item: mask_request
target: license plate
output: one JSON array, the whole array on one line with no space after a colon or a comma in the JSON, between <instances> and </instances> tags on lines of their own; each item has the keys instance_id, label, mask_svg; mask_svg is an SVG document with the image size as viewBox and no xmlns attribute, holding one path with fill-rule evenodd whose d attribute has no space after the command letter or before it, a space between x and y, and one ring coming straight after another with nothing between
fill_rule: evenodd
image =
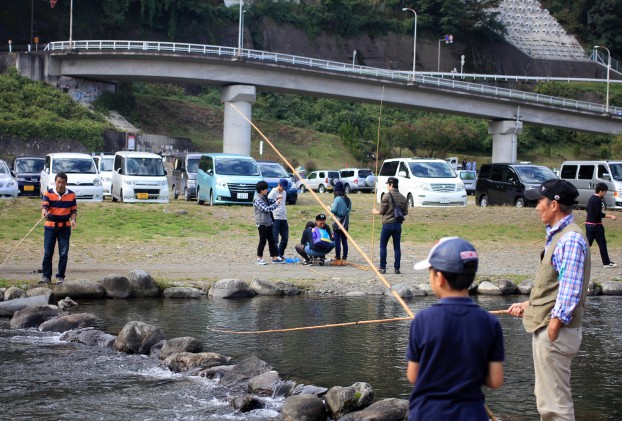
<instances>
[{"instance_id":1,"label":"license plate","mask_svg":"<svg viewBox=\"0 0 622 421\"><path fill-rule=\"evenodd\" d=\"M248 199L248 193L237 193L237 198L240 199Z\"/></svg>"},{"instance_id":2,"label":"license plate","mask_svg":"<svg viewBox=\"0 0 622 421\"><path fill-rule=\"evenodd\" d=\"M448 204L450 203L450 199L448 198L441 198L440 201L441 204Z\"/></svg>"},{"instance_id":3,"label":"license plate","mask_svg":"<svg viewBox=\"0 0 622 421\"><path fill-rule=\"evenodd\" d=\"M137 193L136 195L137 199L147 199L149 198L149 194L147 193Z\"/></svg>"},{"instance_id":4,"label":"license plate","mask_svg":"<svg viewBox=\"0 0 622 421\"><path fill-rule=\"evenodd\" d=\"M25 185L24 187L24 191L34 191L34 186L30 185Z\"/></svg>"}]
</instances>

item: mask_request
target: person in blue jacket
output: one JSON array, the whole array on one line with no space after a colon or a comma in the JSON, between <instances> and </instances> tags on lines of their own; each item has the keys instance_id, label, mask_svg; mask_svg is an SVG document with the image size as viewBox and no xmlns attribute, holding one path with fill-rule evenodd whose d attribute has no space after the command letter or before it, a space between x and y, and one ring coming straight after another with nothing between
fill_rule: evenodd
<instances>
[{"instance_id":1,"label":"person in blue jacket","mask_svg":"<svg viewBox=\"0 0 622 421\"><path fill-rule=\"evenodd\" d=\"M337 182L334 187L334 193L335 197L330 211L336 216L347 231L349 228L349 219L352 206L351 200L347 196L342 182ZM337 224L333 224L336 259L338 260L342 259L347 261L348 253L348 241L346 235L341 230ZM341 252L343 246L343 255Z\"/></svg>"}]
</instances>

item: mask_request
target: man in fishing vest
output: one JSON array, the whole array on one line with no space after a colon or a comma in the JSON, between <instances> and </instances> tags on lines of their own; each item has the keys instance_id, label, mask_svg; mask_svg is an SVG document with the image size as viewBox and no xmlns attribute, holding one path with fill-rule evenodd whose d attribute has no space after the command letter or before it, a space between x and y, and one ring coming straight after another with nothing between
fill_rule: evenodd
<instances>
[{"instance_id":1,"label":"man in fishing vest","mask_svg":"<svg viewBox=\"0 0 622 421\"><path fill-rule=\"evenodd\" d=\"M535 375L535 392L537 407L542 420L575 420L570 384L572 358L577 354L582 338L582 321L588 284L590 280L591 258L587 239L579 226L574 222L572 210L579 191L566 180L554 179L543 183L536 189L525 191L526 199L539 200L536 209L542 222L546 225L546 243L532 290L528 301L512 304L508 310L509 314L522 318L526 331L532 334L532 346Z\"/></svg>"},{"instance_id":2,"label":"man in fishing vest","mask_svg":"<svg viewBox=\"0 0 622 421\"><path fill-rule=\"evenodd\" d=\"M76 200L76 196L73 191L67 189L67 175L61 172L55 175L55 187L47 189L43 195L42 208L42 217L46 219L44 226L44 255L42 265L42 277L40 283L48 284L51 282L52 270L52 260L54 253L55 245L58 241L59 260L56 281L57 285L63 283L67 264L71 231L76 228L77 207Z\"/></svg>"}]
</instances>

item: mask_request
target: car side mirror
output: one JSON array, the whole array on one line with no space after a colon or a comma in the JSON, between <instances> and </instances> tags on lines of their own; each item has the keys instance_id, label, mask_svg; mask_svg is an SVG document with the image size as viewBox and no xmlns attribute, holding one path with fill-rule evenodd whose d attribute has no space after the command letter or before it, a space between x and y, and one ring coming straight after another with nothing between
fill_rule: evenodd
<instances>
[{"instance_id":1,"label":"car side mirror","mask_svg":"<svg viewBox=\"0 0 622 421\"><path fill-rule=\"evenodd\" d=\"M164 173L165 176L168 175L168 172L165 168Z\"/></svg>"},{"instance_id":2,"label":"car side mirror","mask_svg":"<svg viewBox=\"0 0 622 421\"><path fill-rule=\"evenodd\" d=\"M407 178L408 176L406 172L404 171L400 171L398 174L399 177L402 177Z\"/></svg>"},{"instance_id":3,"label":"car side mirror","mask_svg":"<svg viewBox=\"0 0 622 421\"><path fill-rule=\"evenodd\" d=\"M122 170L120 167L118 170L117 168L117 173L120 174L122 174Z\"/></svg>"},{"instance_id":4,"label":"car side mirror","mask_svg":"<svg viewBox=\"0 0 622 421\"><path fill-rule=\"evenodd\" d=\"M11 169L10 172L13 177L15 177L15 171Z\"/></svg>"},{"instance_id":5,"label":"car side mirror","mask_svg":"<svg viewBox=\"0 0 622 421\"><path fill-rule=\"evenodd\" d=\"M611 181L611 177L609 173L604 173L601 178L608 181Z\"/></svg>"},{"instance_id":6,"label":"car side mirror","mask_svg":"<svg viewBox=\"0 0 622 421\"><path fill-rule=\"evenodd\" d=\"M207 174L211 176L213 176L213 170L211 169L207 171Z\"/></svg>"}]
</instances>

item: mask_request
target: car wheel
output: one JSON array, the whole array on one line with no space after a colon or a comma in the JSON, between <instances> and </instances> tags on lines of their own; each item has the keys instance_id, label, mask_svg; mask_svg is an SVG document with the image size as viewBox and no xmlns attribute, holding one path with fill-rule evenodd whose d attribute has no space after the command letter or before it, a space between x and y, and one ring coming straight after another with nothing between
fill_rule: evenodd
<instances>
[{"instance_id":1,"label":"car wheel","mask_svg":"<svg viewBox=\"0 0 622 421\"><path fill-rule=\"evenodd\" d=\"M344 186L344 190L346 194L350 194L351 193L351 189L348 183Z\"/></svg>"},{"instance_id":2,"label":"car wheel","mask_svg":"<svg viewBox=\"0 0 622 421\"><path fill-rule=\"evenodd\" d=\"M306 185L302 184L301 183L300 188L301 193L305 193L307 191L305 186Z\"/></svg>"},{"instance_id":3,"label":"car wheel","mask_svg":"<svg viewBox=\"0 0 622 421\"><path fill-rule=\"evenodd\" d=\"M407 199L409 208L414 208L414 200L412 194L408 194Z\"/></svg>"},{"instance_id":4,"label":"car wheel","mask_svg":"<svg viewBox=\"0 0 622 421\"><path fill-rule=\"evenodd\" d=\"M480 197L479 202L480 206L483 207L487 207L488 205L488 200L486 195L484 195Z\"/></svg>"},{"instance_id":5,"label":"car wheel","mask_svg":"<svg viewBox=\"0 0 622 421\"><path fill-rule=\"evenodd\" d=\"M186 188L184 191L184 195L185 201L190 201L191 199L191 197L190 197L188 189Z\"/></svg>"},{"instance_id":6,"label":"car wheel","mask_svg":"<svg viewBox=\"0 0 622 421\"><path fill-rule=\"evenodd\" d=\"M515 202L515 206L518 208L520 208L524 207L524 199L522 198L517 198Z\"/></svg>"},{"instance_id":7,"label":"car wheel","mask_svg":"<svg viewBox=\"0 0 622 421\"><path fill-rule=\"evenodd\" d=\"M320 185L318 188L318 192L321 193L325 193L326 191L326 189L324 185Z\"/></svg>"},{"instance_id":8,"label":"car wheel","mask_svg":"<svg viewBox=\"0 0 622 421\"><path fill-rule=\"evenodd\" d=\"M205 202L204 201L200 199L200 192L198 186L197 189L196 193L197 197L197 204L199 205L203 205Z\"/></svg>"},{"instance_id":9,"label":"car wheel","mask_svg":"<svg viewBox=\"0 0 622 421\"><path fill-rule=\"evenodd\" d=\"M122 204L123 202L123 191L121 188L119 195L119 200Z\"/></svg>"},{"instance_id":10,"label":"car wheel","mask_svg":"<svg viewBox=\"0 0 622 421\"><path fill-rule=\"evenodd\" d=\"M209 197L209 206L214 206L214 202L213 191L211 191Z\"/></svg>"}]
</instances>

